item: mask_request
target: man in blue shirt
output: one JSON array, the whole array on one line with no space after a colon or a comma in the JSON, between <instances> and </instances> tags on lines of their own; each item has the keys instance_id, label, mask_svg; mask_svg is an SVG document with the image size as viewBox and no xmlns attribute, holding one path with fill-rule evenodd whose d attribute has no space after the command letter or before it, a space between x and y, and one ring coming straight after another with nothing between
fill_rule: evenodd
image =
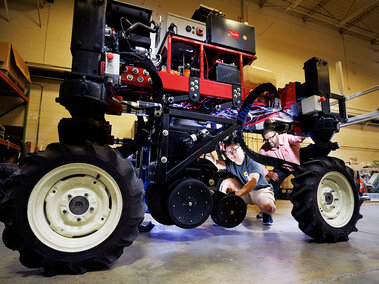
<instances>
[{"instance_id":1,"label":"man in blue shirt","mask_svg":"<svg viewBox=\"0 0 379 284\"><path fill-rule=\"evenodd\" d=\"M226 161L218 160L210 153L206 155L206 158L212 162L218 169L224 169L235 177L226 179L220 184L220 191L227 193L231 193L233 192L244 200L246 204L254 204L258 206L263 213L263 225L271 225L273 221L271 216L276 210L274 194L264 175L262 165L249 158L243 151L239 144L232 139L225 142L225 150L224 152L228 158Z\"/></svg>"}]
</instances>

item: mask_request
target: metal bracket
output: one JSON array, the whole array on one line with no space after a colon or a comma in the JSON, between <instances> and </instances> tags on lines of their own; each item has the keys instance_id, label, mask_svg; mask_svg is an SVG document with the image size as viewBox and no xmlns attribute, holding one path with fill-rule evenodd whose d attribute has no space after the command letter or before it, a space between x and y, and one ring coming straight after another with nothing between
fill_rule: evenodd
<instances>
[{"instance_id":1,"label":"metal bracket","mask_svg":"<svg viewBox=\"0 0 379 284\"><path fill-rule=\"evenodd\" d=\"M191 77L189 77L189 99L194 102L198 101L200 98L200 82L199 78Z\"/></svg>"},{"instance_id":2,"label":"metal bracket","mask_svg":"<svg viewBox=\"0 0 379 284\"><path fill-rule=\"evenodd\" d=\"M227 103L220 104L216 106L216 110L220 110L226 108L232 107L235 105L231 102L227 102Z\"/></svg>"},{"instance_id":3,"label":"metal bracket","mask_svg":"<svg viewBox=\"0 0 379 284\"><path fill-rule=\"evenodd\" d=\"M171 104L172 103L181 102L185 101L189 99L189 95L182 95L178 96L171 96L167 98L167 102Z\"/></svg>"},{"instance_id":4,"label":"metal bracket","mask_svg":"<svg viewBox=\"0 0 379 284\"><path fill-rule=\"evenodd\" d=\"M241 106L242 102L241 93L241 89L240 85L234 84L232 86L232 97L233 105L234 107L238 107Z\"/></svg>"}]
</instances>

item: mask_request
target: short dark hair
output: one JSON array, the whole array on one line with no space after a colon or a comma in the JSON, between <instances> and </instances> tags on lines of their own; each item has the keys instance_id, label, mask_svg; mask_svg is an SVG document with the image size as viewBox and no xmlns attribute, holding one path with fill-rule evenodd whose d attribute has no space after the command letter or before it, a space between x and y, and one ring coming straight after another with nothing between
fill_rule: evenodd
<instances>
[{"instance_id":1,"label":"short dark hair","mask_svg":"<svg viewBox=\"0 0 379 284\"><path fill-rule=\"evenodd\" d=\"M265 129L262 133L262 137L264 138L264 135L271 132L277 133L275 132L277 131L269 129Z\"/></svg>"},{"instance_id":2,"label":"short dark hair","mask_svg":"<svg viewBox=\"0 0 379 284\"><path fill-rule=\"evenodd\" d=\"M239 146L239 143L236 138L237 137L230 136L232 137L230 137L226 140L224 142L224 148L225 148L233 144L238 144Z\"/></svg>"}]
</instances>

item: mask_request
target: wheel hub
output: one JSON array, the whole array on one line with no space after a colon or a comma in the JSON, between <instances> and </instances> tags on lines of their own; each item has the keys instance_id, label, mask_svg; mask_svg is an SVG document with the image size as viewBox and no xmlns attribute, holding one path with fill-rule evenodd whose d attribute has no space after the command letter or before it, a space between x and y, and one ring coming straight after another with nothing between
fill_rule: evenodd
<instances>
[{"instance_id":1,"label":"wheel hub","mask_svg":"<svg viewBox=\"0 0 379 284\"><path fill-rule=\"evenodd\" d=\"M28 218L32 229L39 239L47 245L58 250L67 251L78 251L90 248L101 242L108 236L108 232L113 230L117 226L121 212L123 203L119 187L113 178L106 172L100 168L93 165L81 163L71 163L54 169L41 178L34 188L28 202Z\"/></svg>"},{"instance_id":2,"label":"wheel hub","mask_svg":"<svg viewBox=\"0 0 379 284\"><path fill-rule=\"evenodd\" d=\"M45 200L45 215L50 225L50 228L60 235L67 237L78 237L87 235L99 230L108 219L111 207L109 203L109 192L107 192L106 186L98 179L93 176L85 175L83 176L70 176L57 182L50 191Z\"/></svg>"},{"instance_id":3,"label":"wheel hub","mask_svg":"<svg viewBox=\"0 0 379 284\"><path fill-rule=\"evenodd\" d=\"M72 214L78 215L82 215L83 214L87 211L89 207L89 203L87 199L86 198L81 196L77 196L71 200L69 204L69 208Z\"/></svg>"},{"instance_id":4,"label":"wheel hub","mask_svg":"<svg viewBox=\"0 0 379 284\"><path fill-rule=\"evenodd\" d=\"M327 205L331 205L332 204L334 200L333 196L330 192L326 192L328 193L325 193L325 202Z\"/></svg>"},{"instance_id":5,"label":"wheel hub","mask_svg":"<svg viewBox=\"0 0 379 284\"><path fill-rule=\"evenodd\" d=\"M324 220L330 225L337 227L341 227L345 225L350 219L353 213L354 207L354 198L352 189L350 184L346 178L342 173L335 171L330 172L326 173L319 183L317 194L317 200L320 213Z\"/></svg>"}]
</instances>

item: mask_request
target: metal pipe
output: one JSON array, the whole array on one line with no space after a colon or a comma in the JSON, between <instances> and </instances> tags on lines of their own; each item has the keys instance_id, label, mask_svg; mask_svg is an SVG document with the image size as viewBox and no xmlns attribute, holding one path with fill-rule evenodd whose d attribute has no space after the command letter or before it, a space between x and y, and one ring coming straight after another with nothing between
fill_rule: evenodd
<instances>
[{"instance_id":1,"label":"metal pipe","mask_svg":"<svg viewBox=\"0 0 379 284\"><path fill-rule=\"evenodd\" d=\"M347 122L340 125L342 127L348 126L354 124L360 123L372 120L377 119L379 118L379 110L376 110L376 111L365 114L359 115L348 119Z\"/></svg>"},{"instance_id":2,"label":"metal pipe","mask_svg":"<svg viewBox=\"0 0 379 284\"><path fill-rule=\"evenodd\" d=\"M40 9L39 4L40 0L36 0L36 2L38 13L39 23L39 27L42 28L41 20Z\"/></svg>"},{"instance_id":3,"label":"metal pipe","mask_svg":"<svg viewBox=\"0 0 379 284\"><path fill-rule=\"evenodd\" d=\"M337 61L335 65L336 66L336 70L338 90L339 95L342 96L344 95L344 82L343 78L342 65L341 61Z\"/></svg>"},{"instance_id":4,"label":"metal pipe","mask_svg":"<svg viewBox=\"0 0 379 284\"><path fill-rule=\"evenodd\" d=\"M199 54L200 60L200 78L203 79L204 79L204 45L200 45L200 56Z\"/></svg>"},{"instance_id":5,"label":"metal pipe","mask_svg":"<svg viewBox=\"0 0 379 284\"><path fill-rule=\"evenodd\" d=\"M10 24L9 14L8 7L8 3L7 2L9 1L5 0L4 1L5 9L7 17L8 24L9 22Z\"/></svg>"},{"instance_id":6,"label":"metal pipe","mask_svg":"<svg viewBox=\"0 0 379 284\"><path fill-rule=\"evenodd\" d=\"M245 15L244 8L245 4L244 6L245 1L243 0L241 0L241 21L242 23L245 22L245 17L244 13Z\"/></svg>"},{"instance_id":7,"label":"metal pipe","mask_svg":"<svg viewBox=\"0 0 379 284\"><path fill-rule=\"evenodd\" d=\"M348 96L345 98L345 101L347 101L355 98L372 92L379 90L379 85L377 85L373 87L363 91L355 93L355 94Z\"/></svg>"},{"instance_id":8,"label":"metal pipe","mask_svg":"<svg viewBox=\"0 0 379 284\"><path fill-rule=\"evenodd\" d=\"M23 131L23 141L25 141L26 136L27 120L29 109L29 103L26 103L24 116ZM27 91L26 95L29 99L30 97L30 88L28 88Z\"/></svg>"},{"instance_id":9,"label":"metal pipe","mask_svg":"<svg viewBox=\"0 0 379 284\"><path fill-rule=\"evenodd\" d=\"M345 101L346 101L356 98L360 96L365 95L372 92L379 90L379 85L377 85L371 88L354 94L347 97L345 97ZM330 106L336 105L338 102L336 101L334 101L330 103Z\"/></svg>"},{"instance_id":10,"label":"metal pipe","mask_svg":"<svg viewBox=\"0 0 379 284\"><path fill-rule=\"evenodd\" d=\"M36 138L35 143L35 149L38 148L39 136L40 121L42 105L43 91L44 87L40 84L36 83L32 83L32 85L36 85L40 87L41 89L40 101L38 113L37 126Z\"/></svg>"},{"instance_id":11,"label":"metal pipe","mask_svg":"<svg viewBox=\"0 0 379 284\"><path fill-rule=\"evenodd\" d=\"M172 53L171 55L172 49L172 39L171 35L168 35L167 38L168 43L167 46L167 57L166 68L168 75L171 71L171 61Z\"/></svg>"},{"instance_id":12,"label":"metal pipe","mask_svg":"<svg viewBox=\"0 0 379 284\"><path fill-rule=\"evenodd\" d=\"M241 93L242 95L242 88L244 85L244 80L243 65L243 58L242 54L239 54L239 63L240 77Z\"/></svg>"}]
</instances>

